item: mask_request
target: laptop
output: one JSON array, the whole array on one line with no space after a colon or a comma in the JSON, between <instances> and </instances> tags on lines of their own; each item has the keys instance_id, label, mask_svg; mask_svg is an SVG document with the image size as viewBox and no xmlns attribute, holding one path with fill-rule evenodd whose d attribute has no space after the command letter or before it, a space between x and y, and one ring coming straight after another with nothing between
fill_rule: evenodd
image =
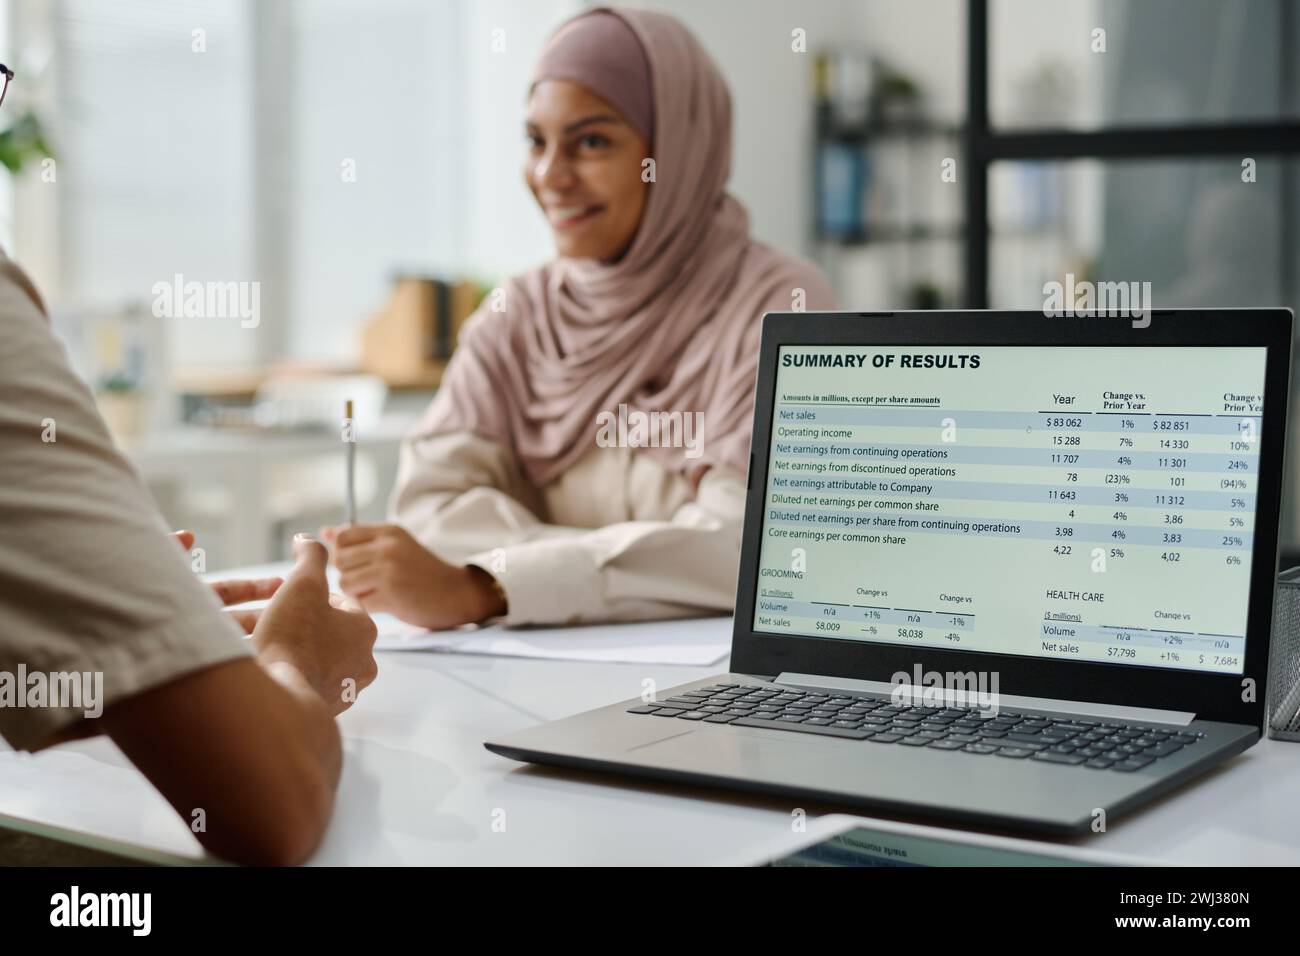
<instances>
[{"instance_id":1,"label":"laptop","mask_svg":"<svg viewBox=\"0 0 1300 956\"><path fill-rule=\"evenodd\" d=\"M763 328L729 671L487 741L487 749L516 760L785 796L804 801L1057 834L1092 830L1242 752L1261 738L1275 576L1292 332L1289 309L1151 311L1145 323L1104 316L1049 317L1037 312L768 313Z\"/></svg>"}]
</instances>

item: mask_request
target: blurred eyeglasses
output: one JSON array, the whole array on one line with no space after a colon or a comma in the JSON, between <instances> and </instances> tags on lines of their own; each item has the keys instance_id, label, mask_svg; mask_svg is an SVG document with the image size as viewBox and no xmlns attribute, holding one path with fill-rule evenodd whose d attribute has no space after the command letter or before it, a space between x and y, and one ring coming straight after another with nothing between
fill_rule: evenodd
<instances>
[{"instance_id":1,"label":"blurred eyeglasses","mask_svg":"<svg viewBox=\"0 0 1300 956\"><path fill-rule=\"evenodd\" d=\"M0 89L0 104L2 106L9 83L15 76L14 72L4 64L0 64L0 73L3 77L3 85Z\"/></svg>"}]
</instances>

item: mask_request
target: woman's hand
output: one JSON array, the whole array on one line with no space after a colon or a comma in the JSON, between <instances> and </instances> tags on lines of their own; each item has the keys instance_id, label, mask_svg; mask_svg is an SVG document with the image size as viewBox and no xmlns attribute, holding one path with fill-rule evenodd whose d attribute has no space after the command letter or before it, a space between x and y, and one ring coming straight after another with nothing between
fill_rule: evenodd
<instances>
[{"instance_id":1,"label":"woman's hand","mask_svg":"<svg viewBox=\"0 0 1300 956\"><path fill-rule=\"evenodd\" d=\"M442 629L479 621L505 613L505 604L490 575L481 569L448 564L422 546L404 529L393 524L355 524L338 528L321 528L321 536L330 547L340 574L340 589L370 611L386 611L409 623L432 629Z\"/></svg>"},{"instance_id":2,"label":"woman's hand","mask_svg":"<svg viewBox=\"0 0 1300 956\"><path fill-rule=\"evenodd\" d=\"M228 607L254 601L270 599L284 582L280 576L262 579L235 579L213 582L209 585L223 605ZM229 610L229 614L246 634L252 635L262 613L262 609ZM193 549L195 537L192 531L182 530L171 533L174 539L187 554Z\"/></svg>"}]
</instances>

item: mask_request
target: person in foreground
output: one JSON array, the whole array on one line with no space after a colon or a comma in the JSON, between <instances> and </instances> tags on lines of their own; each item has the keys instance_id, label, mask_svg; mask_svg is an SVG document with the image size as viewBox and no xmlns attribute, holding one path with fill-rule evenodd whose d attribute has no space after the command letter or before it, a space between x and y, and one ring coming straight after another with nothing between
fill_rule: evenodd
<instances>
[{"instance_id":1,"label":"person in foreground","mask_svg":"<svg viewBox=\"0 0 1300 956\"><path fill-rule=\"evenodd\" d=\"M188 532L169 540L146 489L113 443L85 384L76 376L51 331L38 295L24 274L0 252L0 537L0 734L13 748L32 751L102 732L147 776L211 853L238 862L285 865L302 861L316 847L329 820L341 765L341 743L334 719L375 676L375 625L357 605L329 592L325 574L327 554L321 542L300 536L294 543L295 565L285 580L228 581L207 588L190 571ZM265 611L222 613L220 605L270 598ZM65 699L51 690L69 680L98 698ZM52 689L42 698L32 695L32 675Z\"/></svg>"},{"instance_id":2,"label":"person in foreground","mask_svg":"<svg viewBox=\"0 0 1300 956\"><path fill-rule=\"evenodd\" d=\"M322 529L341 574L341 589L367 607L432 629L503 617L506 624L549 624L673 617L730 610L734 599L761 318L763 312L834 308L834 297L818 269L750 238L746 211L726 190L730 164L730 98L724 78L691 33L670 16L645 11L596 9L570 20L549 39L527 95L525 180L553 230L558 258L494 292L467 322L437 397L404 448L389 523Z\"/></svg>"}]
</instances>

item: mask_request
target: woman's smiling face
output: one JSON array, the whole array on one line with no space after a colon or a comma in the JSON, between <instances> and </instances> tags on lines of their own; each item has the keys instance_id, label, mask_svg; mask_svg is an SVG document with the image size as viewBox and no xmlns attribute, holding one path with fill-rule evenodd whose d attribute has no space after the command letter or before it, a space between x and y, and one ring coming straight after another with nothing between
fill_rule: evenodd
<instances>
[{"instance_id":1,"label":"woman's smiling face","mask_svg":"<svg viewBox=\"0 0 1300 956\"><path fill-rule=\"evenodd\" d=\"M634 237L646 203L648 185L642 178L642 161L649 156L646 141L608 102L574 81L551 79L536 84L527 104L526 131L529 149L524 171L525 180L551 226L559 256L615 261L624 254Z\"/></svg>"}]
</instances>

